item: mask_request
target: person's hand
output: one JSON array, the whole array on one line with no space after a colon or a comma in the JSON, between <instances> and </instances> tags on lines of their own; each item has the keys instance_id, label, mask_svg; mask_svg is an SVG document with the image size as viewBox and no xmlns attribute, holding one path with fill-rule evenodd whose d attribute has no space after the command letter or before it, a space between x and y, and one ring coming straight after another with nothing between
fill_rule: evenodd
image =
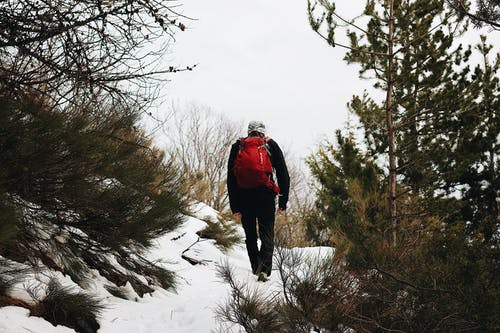
<instances>
[{"instance_id":1,"label":"person's hand","mask_svg":"<svg viewBox=\"0 0 500 333\"><path fill-rule=\"evenodd\" d=\"M241 220L242 214L239 212L237 212L233 214L233 216L236 220L240 221L238 220Z\"/></svg>"}]
</instances>

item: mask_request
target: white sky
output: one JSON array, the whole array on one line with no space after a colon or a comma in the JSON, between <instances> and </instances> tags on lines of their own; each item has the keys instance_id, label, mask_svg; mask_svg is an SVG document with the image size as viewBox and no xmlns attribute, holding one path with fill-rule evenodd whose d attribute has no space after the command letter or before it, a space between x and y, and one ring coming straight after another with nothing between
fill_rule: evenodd
<instances>
[{"instance_id":1,"label":"white sky","mask_svg":"<svg viewBox=\"0 0 500 333\"><path fill-rule=\"evenodd\" d=\"M343 50L331 48L312 31L307 20L305 0L255 0L251 1L221 0L206 1L183 0L182 12L198 19L194 21L185 21L188 28L184 33L177 33L170 60L177 65L199 64L193 72L176 73L167 87L166 93L170 99L180 103L189 102L207 106L245 124L254 119L259 119L265 122L271 137L297 155L304 156L312 150L323 134L330 134L345 123L347 115L345 104L353 93L362 92L362 88L357 86L357 72L355 67L348 67L342 60Z\"/></svg>"},{"instance_id":2,"label":"white sky","mask_svg":"<svg viewBox=\"0 0 500 333\"><path fill-rule=\"evenodd\" d=\"M372 83L358 79L357 66L349 66L342 60L345 51L339 47L333 48L313 32L307 21L307 0L254 0L250 1L228 0L181 0L180 12L197 19L196 21L182 20L188 27L186 32L178 32L168 60L179 66L199 64L194 71L174 74L164 93L170 102L181 103L195 103L225 114L237 121L264 120L270 136L298 157L304 157L314 150L318 142L326 136L331 137L335 130L344 126L347 119L346 104L354 94L360 94ZM364 0L336 1L338 12L349 18L361 13L365 4ZM339 29L337 33L338 39L345 34Z\"/></svg>"}]
</instances>

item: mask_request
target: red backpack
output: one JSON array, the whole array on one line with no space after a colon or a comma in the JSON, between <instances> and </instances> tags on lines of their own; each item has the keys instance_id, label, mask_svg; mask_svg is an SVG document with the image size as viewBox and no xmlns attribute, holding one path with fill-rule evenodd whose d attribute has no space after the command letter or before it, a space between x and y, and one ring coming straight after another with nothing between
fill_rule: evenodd
<instances>
[{"instance_id":1,"label":"red backpack","mask_svg":"<svg viewBox=\"0 0 500 333\"><path fill-rule=\"evenodd\" d=\"M244 138L239 141L240 146L238 154L235 161L233 170L239 187L245 189L254 189L263 186L265 186L273 190L274 193L279 194L279 187L270 179L273 171L272 164L269 155L267 143L270 139L266 139L256 136L251 137Z\"/></svg>"}]
</instances>

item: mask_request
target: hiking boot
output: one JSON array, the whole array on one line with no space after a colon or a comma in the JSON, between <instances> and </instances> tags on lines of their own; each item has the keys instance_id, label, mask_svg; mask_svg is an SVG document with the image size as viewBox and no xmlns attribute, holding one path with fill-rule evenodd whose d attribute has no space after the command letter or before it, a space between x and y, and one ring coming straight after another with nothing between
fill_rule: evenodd
<instances>
[{"instance_id":1,"label":"hiking boot","mask_svg":"<svg viewBox=\"0 0 500 333\"><path fill-rule=\"evenodd\" d=\"M268 277L267 273L263 272L261 272L258 274L258 278L257 281L264 282L268 281L269 277Z\"/></svg>"}]
</instances>

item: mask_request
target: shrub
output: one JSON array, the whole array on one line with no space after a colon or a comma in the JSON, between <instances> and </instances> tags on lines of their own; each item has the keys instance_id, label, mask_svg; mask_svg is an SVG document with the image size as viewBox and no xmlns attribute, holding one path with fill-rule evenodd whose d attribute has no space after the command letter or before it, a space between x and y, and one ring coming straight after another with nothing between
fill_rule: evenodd
<instances>
[{"instance_id":1,"label":"shrub","mask_svg":"<svg viewBox=\"0 0 500 333\"><path fill-rule=\"evenodd\" d=\"M41 317L55 325L63 325L72 328L81 333L95 333L100 327L97 320L98 315L105 308L97 298L82 292L73 292L71 288L62 286L56 281L52 279L46 287L45 297L41 298L31 310L31 315ZM36 291L31 294L36 297Z\"/></svg>"},{"instance_id":2,"label":"shrub","mask_svg":"<svg viewBox=\"0 0 500 333\"><path fill-rule=\"evenodd\" d=\"M218 267L218 273L222 280L229 284L231 291L230 296L225 304L220 304L216 310L216 316L222 324L221 332L232 332L231 326L224 325L224 323L237 324L244 328L246 332L257 333L266 333L281 332L281 319L272 295L267 295L255 290L251 290L235 280L234 275L228 263L226 263Z\"/></svg>"},{"instance_id":3,"label":"shrub","mask_svg":"<svg viewBox=\"0 0 500 333\"><path fill-rule=\"evenodd\" d=\"M227 250L234 246L242 241L242 238L239 233L236 225L230 222L225 222L221 219L216 222L210 221L212 220L208 217L204 219L207 224L205 228L197 232L198 236L202 238L211 239L215 240L217 245L223 250Z\"/></svg>"},{"instance_id":4,"label":"shrub","mask_svg":"<svg viewBox=\"0 0 500 333\"><path fill-rule=\"evenodd\" d=\"M358 312L362 293L363 278L352 275L342 262L340 257L329 255L323 257L317 256L308 256L298 249L290 250L281 247L277 249L276 262L279 273L282 292L273 293L258 291L236 281L230 267L226 264L219 267L219 275L231 288L230 296L226 302L217 309L217 318L224 323L236 324L247 332L303 333L318 332L349 332L349 327L359 316ZM226 332L235 327L225 325Z\"/></svg>"},{"instance_id":5,"label":"shrub","mask_svg":"<svg viewBox=\"0 0 500 333\"><path fill-rule=\"evenodd\" d=\"M23 267L9 260L3 259L5 258L0 257L0 296L4 296L8 294L13 285L23 280L24 275L31 271L27 267Z\"/></svg>"}]
</instances>

